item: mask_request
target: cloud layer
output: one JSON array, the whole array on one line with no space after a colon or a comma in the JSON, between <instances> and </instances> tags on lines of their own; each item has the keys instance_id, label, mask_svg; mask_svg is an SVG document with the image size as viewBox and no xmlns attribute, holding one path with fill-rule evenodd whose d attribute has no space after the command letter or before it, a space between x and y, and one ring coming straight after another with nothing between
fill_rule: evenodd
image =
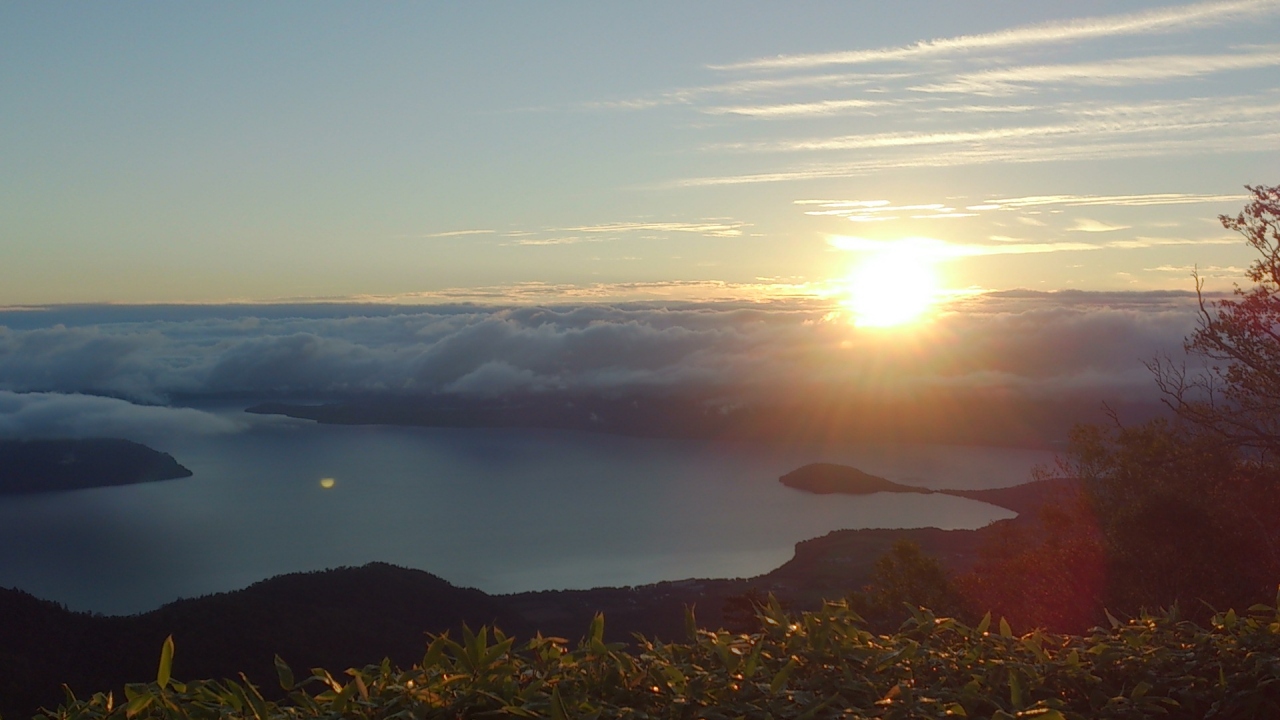
<instances>
[{"instance_id":1,"label":"cloud layer","mask_svg":"<svg viewBox=\"0 0 1280 720\"><path fill-rule=\"evenodd\" d=\"M1228 0L1178 5L1103 16L1064 18L967 35L926 39L903 45L760 57L708 66L723 82L673 89L652 97L596 103L594 107L636 111L683 106L703 117L695 123L719 131L720 139L702 145L706 154L735 157L717 162L715 174L674 177L666 187L682 188L866 177L890 171L1026 163L1100 162L1119 158L1186 157L1242 151L1265 152L1280 149L1280 125L1273 69L1280 64L1280 48L1266 32L1280 17L1280 3L1273 0Z\"/></svg>"},{"instance_id":2,"label":"cloud layer","mask_svg":"<svg viewBox=\"0 0 1280 720\"><path fill-rule=\"evenodd\" d=\"M221 416L195 409L140 405L122 399L58 392L18 393L0 390L0 438L53 437L57 438L106 437L123 437L133 439L145 439L177 434L225 434L241 431L245 426Z\"/></svg>"},{"instance_id":3,"label":"cloud layer","mask_svg":"<svg viewBox=\"0 0 1280 720\"><path fill-rule=\"evenodd\" d=\"M521 393L677 393L731 401L788 398L798 393L909 394L947 388L1012 391L1046 399L1091 393L1099 399L1152 398L1154 389L1142 362L1158 354L1176 354L1194 322L1192 298L1182 293L1111 294L1015 292L962 299L928 325L898 334L858 330L840 312L837 300L795 300L762 305L736 302L485 308L471 306L429 307L330 306L295 316L265 307L200 308L159 320L118 310L108 322L93 308L62 314L64 322L42 327L26 312L23 329L0 328L0 434L98 434L117 426L144 430L176 424L193 432L234 432L226 421L197 411L138 406L201 396L279 397L325 399L379 395L410 397L441 393L478 397Z\"/></svg>"},{"instance_id":4,"label":"cloud layer","mask_svg":"<svg viewBox=\"0 0 1280 720\"><path fill-rule=\"evenodd\" d=\"M954 54L1083 41L1101 38L1182 32L1212 25L1221 25L1280 12L1280 5L1272 0L1236 0L1224 2L1209 2L1102 17L1084 18L1019 27L990 33L922 41L911 45L876 49L764 58L715 67L722 70L772 70L916 60Z\"/></svg>"}]
</instances>

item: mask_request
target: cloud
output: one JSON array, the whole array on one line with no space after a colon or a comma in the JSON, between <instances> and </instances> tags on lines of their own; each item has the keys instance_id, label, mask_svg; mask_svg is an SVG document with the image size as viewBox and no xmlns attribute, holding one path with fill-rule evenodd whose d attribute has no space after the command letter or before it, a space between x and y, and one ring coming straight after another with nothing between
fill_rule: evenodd
<instances>
[{"instance_id":1,"label":"cloud","mask_svg":"<svg viewBox=\"0 0 1280 720\"><path fill-rule=\"evenodd\" d=\"M1177 32L1273 14L1280 12L1280 4L1270 0L1239 0L1226 2L1208 2L1101 17L1065 20L1013 28L991 33L922 41L911 45L876 49L760 58L739 63L711 66L718 70L776 70L895 61L907 61L979 50L992 50L1070 42L1108 37Z\"/></svg>"},{"instance_id":2,"label":"cloud","mask_svg":"<svg viewBox=\"0 0 1280 720\"><path fill-rule=\"evenodd\" d=\"M828 244L836 249L855 252L879 252L890 247L900 248L932 260L945 260L969 257L1004 255L1033 254L1073 251L1091 251L1101 249L1105 246L1090 243L1066 242L1029 243L1004 241L994 245L954 243L930 238L911 238L903 240L884 241L858 237L833 236L828 238Z\"/></svg>"},{"instance_id":3,"label":"cloud","mask_svg":"<svg viewBox=\"0 0 1280 720\"><path fill-rule=\"evenodd\" d=\"M854 222L875 222L895 219L904 214L914 219L953 218L973 217L985 212L1053 206L1080 207L1136 207L1227 202L1236 203L1249 197L1245 195L1228 195L1169 193L1155 194L1104 196L1062 195L1017 197L991 200L981 204L963 206L967 212L959 212L956 207L942 203L921 203L896 205L888 200L858 200L804 199L793 201L795 205L813 208L804 210L806 215L824 217L842 217ZM1080 217L1071 231L1104 232L1127 229L1128 225L1111 225ZM1045 225L1044 221L1020 215L1018 220L1024 224L1041 227Z\"/></svg>"},{"instance_id":4,"label":"cloud","mask_svg":"<svg viewBox=\"0 0 1280 720\"><path fill-rule=\"evenodd\" d=\"M598 237L586 238L578 236L562 236L560 237L549 237L545 238L529 237L520 237L504 244L515 246L548 246L577 244L587 242L600 242L604 239Z\"/></svg>"},{"instance_id":5,"label":"cloud","mask_svg":"<svg viewBox=\"0 0 1280 720\"><path fill-rule=\"evenodd\" d=\"M1280 44L1223 46L1213 52L1190 48L1200 37L1193 32L1214 27L1214 38L1250 42L1280 15L1278 0L1223 0L1086 18L1073 18L967 36L923 40L900 46L764 58L712 66L727 75L727 82L677 89L653 98L613 103L614 107L688 106L686 122L719 136L701 146L704 152L794 156L718 163L723 168L701 177L689 172L656 185L663 189L858 178L889 172L1000 164L1088 162L1157 157L1185 157L1280 150L1280 103L1264 72L1280 64ZM1221 82L1195 84L1202 97L1185 97L1187 85L1172 82L1210 77ZM1141 85L1145 91L1121 93L1106 88ZM1172 40L1150 36L1182 33ZM862 222L883 222L868 215ZM845 64L850 72L832 72ZM822 122L838 116L846 122Z\"/></svg>"},{"instance_id":6,"label":"cloud","mask_svg":"<svg viewBox=\"0 0 1280 720\"><path fill-rule=\"evenodd\" d=\"M954 212L954 208L941 203L894 205L885 200L865 201L830 201L798 200L793 204L804 205L817 205L822 209L805 211L805 215L818 216L835 216L857 221L871 220L882 214L927 211L946 214Z\"/></svg>"},{"instance_id":7,"label":"cloud","mask_svg":"<svg viewBox=\"0 0 1280 720\"><path fill-rule=\"evenodd\" d=\"M1157 193L1153 194L1117 195L1104 196L1094 195L1053 195L1007 198L991 200L991 204L1003 207L1018 208L1058 205L1065 206L1102 206L1135 207L1226 202L1237 203L1251 196L1240 194L1199 194L1177 193Z\"/></svg>"},{"instance_id":8,"label":"cloud","mask_svg":"<svg viewBox=\"0 0 1280 720\"><path fill-rule=\"evenodd\" d=\"M1242 267L1232 266L1222 266L1170 265L1166 264L1156 267L1144 268L1147 272L1175 273L1185 276L1197 275L1202 278L1227 279L1238 279L1244 276L1246 269Z\"/></svg>"},{"instance_id":9,"label":"cloud","mask_svg":"<svg viewBox=\"0 0 1280 720\"><path fill-rule=\"evenodd\" d=\"M761 105L718 106L701 109L701 112L713 115L737 115L760 118L783 118L845 114L852 112L867 113L876 108L881 108L896 104L885 101L877 101L861 99L843 99L808 102Z\"/></svg>"},{"instance_id":10,"label":"cloud","mask_svg":"<svg viewBox=\"0 0 1280 720\"><path fill-rule=\"evenodd\" d=\"M580 284L528 282L497 286L462 287L391 295L368 295L345 298L351 302L369 303L381 306L408 305L418 306L442 303L473 303L487 305L515 303L559 305L578 302L613 303L626 302L746 302L763 305L773 301L814 297L814 291L808 282L761 279L756 282L730 282L711 280L671 280Z\"/></svg>"},{"instance_id":11,"label":"cloud","mask_svg":"<svg viewBox=\"0 0 1280 720\"><path fill-rule=\"evenodd\" d=\"M487 229L472 229L470 230L461 230L441 232L427 234L420 236L426 238L442 238L484 234L492 234L496 231Z\"/></svg>"},{"instance_id":12,"label":"cloud","mask_svg":"<svg viewBox=\"0 0 1280 720\"><path fill-rule=\"evenodd\" d=\"M1171 55L1113 59L1081 63L1021 66L961 74L951 81L912 87L913 91L936 93L963 93L983 95L1007 95L1030 86L1059 84L1117 86L1183 79L1229 71L1256 69L1280 65L1280 48L1270 47L1249 52L1209 55Z\"/></svg>"},{"instance_id":13,"label":"cloud","mask_svg":"<svg viewBox=\"0 0 1280 720\"><path fill-rule=\"evenodd\" d=\"M800 200L794 204L808 205L817 204L822 209L805 211L805 215L842 217L853 222L877 222L897 219L900 215L891 213L904 213L912 219L948 219L974 217L977 213L967 212L958 212L955 208L939 203L895 206L886 201L826 201Z\"/></svg>"},{"instance_id":14,"label":"cloud","mask_svg":"<svg viewBox=\"0 0 1280 720\"><path fill-rule=\"evenodd\" d=\"M1067 229L1069 231L1093 233L1110 232L1126 229L1132 226L1124 225L1114 225L1087 218L1077 218L1074 227Z\"/></svg>"},{"instance_id":15,"label":"cloud","mask_svg":"<svg viewBox=\"0 0 1280 720\"><path fill-rule=\"evenodd\" d=\"M0 390L0 438L120 437L141 440L163 437L176 434L224 434L240 432L247 423L231 421L225 417L194 409L138 405L120 399L87 395L50 392L20 393Z\"/></svg>"},{"instance_id":16,"label":"cloud","mask_svg":"<svg viewBox=\"0 0 1280 720\"><path fill-rule=\"evenodd\" d=\"M623 221L567 227L543 229L539 231L525 230L506 232L504 236L511 239L502 244L509 246L555 246L597 242L632 237L657 238L685 234L699 235L711 238L739 238L750 224L727 218L708 218L696 221Z\"/></svg>"},{"instance_id":17,"label":"cloud","mask_svg":"<svg viewBox=\"0 0 1280 720\"><path fill-rule=\"evenodd\" d=\"M788 152L862 150L908 150L937 146L960 145L992 151L1002 148L1034 149L1068 141L1078 144L1080 137L1107 140L1146 135L1155 140L1168 140L1180 135L1200 134L1208 131L1221 132L1225 127L1241 133L1263 133L1280 129L1280 104L1271 99L1196 99L1173 103L1163 101L1103 108L1093 104L1061 110L1053 114L1068 115L1067 121L978 129L905 132L898 131L826 137L723 144L712 149L755 152Z\"/></svg>"},{"instance_id":18,"label":"cloud","mask_svg":"<svg viewBox=\"0 0 1280 720\"><path fill-rule=\"evenodd\" d=\"M894 169L963 167L972 165L1037 163L1183 155L1188 156L1236 152L1246 147L1255 152L1280 150L1280 120L1276 120L1276 131L1213 135L1194 135L1178 138L1144 138L1128 141L1107 137L1088 142L1083 139L1070 143L1019 143L1002 146L992 145L903 155L875 157L845 162L808 163L786 169L752 173L686 178L669 183L673 187L695 187L803 181L867 176Z\"/></svg>"},{"instance_id":19,"label":"cloud","mask_svg":"<svg viewBox=\"0 0 1280 720\"><path fill-rule=\"evenodd\" d=\"M767 78L753 78L693 87L680 88L649 97L590 102L583 106L588 109L624 110L633 111L676 105L692 105L705 96L738 96L813 88L828 89L855 88L878 82L914 77L913 73L867 73L863 72ZM711 114L736 114L736 113L713 113Z\"/></svg>"},{"instance_id":20,"label":"cloud","mask_svg":"<svg viewBox=\"0 0 1280 720\"><path fill-rule=\"evenodd\" d=\"M544 391L550 388L530 370L515 367L505 361L497 360L487 362L463 376L445 385L441 388L445 392L486 396L498 396L516 391Z\"/></svg>"},{"instance_id":21,"label":"cloud","mask_svg":"<svg viewBox=\"0 0 1280 720\"><path fill-rule=\"evenodd\" d=\"M923 237L916 237L893 240L882 240L837 235L828 237L827 243L835 249L853 252L879 252L890 249L916 255L925 260L936 262L962 258L1007 255L1039 254L1063 252L1084 252L1108 249L1128 250L1177 245L1204 245L1239 244L1239 238L1164 238L1142 237L1098 243L1074 242L1026 242L1016 238L997 236L990 238L997 244L958 243Z\"/></svg>"},{"instance_id":22,"label":"cloud","mask_svg":"<svg viewBox=\"0 0 1280 720\"><path fill-rule=\"evenodd\" d=\"M566 230L589 233L606 233L610 234L644 232L682 233L703 235L709 237L740 237L746 224L741 222L709 220L701 222L620 222L566 228Z\"/></svg>"},{"instance_id":23,"label":"cloud","mask_svg":"<svg viewBox=\"0 0 1280 720\"><path fill-rule=\"evenodd\" d=\"M957 299L932 321L899 340L858 329L842 314L838 282L819 293L774 301L594 303L498 307L333 305L284 311L258 306L176 309L159 321L141 308L133 320L118 310L110 322L4 331L6 368L34 367L51 358L66 372L17 374L0 369L0 424L8 434L100 434L114 427L134 432L234 432L238 426L215 414L138 404L127 399L218 397L336 399L386 395L414 397L444 393L480 397L512 393L673 393L730 399L790 398L802 393L910 392L939 387L1008 388L1051 395L1063 388L1150 392L1140 361L1158 352L1176 352L1195 319L1193 294L995 293ZM997 243L987 246L934 243L930 250L956 257L1011 252L1056 252L1097 247L1080 244ZM129 352L105 357L87 337L109 337Z\"/></svg>"},{"instance_id":24,"label":"cloud","mask_svg":"<svg viewBox=\"0 0 1280 720\"><path fill-rule=\"evenodd\" d=\"M1116 240L1106 243L1105 247L1120 249L1140 249L1165 246L1190 245L1239 245L1241 241L1238 237L1188 238L1165 238L1140 236L1135 238L1124 240Z\"/></svg>"},{"instance_id":25,"label":"cloud","mask_svg":"<svg viewBox=\"0 0 1280 720\"><path fill-rule=\"evenodd\" d=\"M1000 128L971 131L917 132L909 133L893 132L814 139L779 141L767 143L725 145L725 149L738 149L776 152L850 150L885 148L894 148L954 144L986 143L995 140L1047 136L1083 132L1084 128L1074 125L1042 125L1038 126Z\"/></svg>"}]
</instances>

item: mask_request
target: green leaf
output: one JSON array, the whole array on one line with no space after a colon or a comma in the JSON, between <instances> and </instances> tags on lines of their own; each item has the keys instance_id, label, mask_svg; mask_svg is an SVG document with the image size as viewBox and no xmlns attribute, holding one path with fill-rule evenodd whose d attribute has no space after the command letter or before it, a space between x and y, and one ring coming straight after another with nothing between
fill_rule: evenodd
<instances>
[{"instance_id":1,"label":"green leaf","mask_svg":"<svg viewBox=\"0 0 1280 720\"><path fill-rule=\"evenodd\" d=\"M157 683L162 689L168 686L170 680L174 650L174 644L172 635L168 635L162 646L157 674Z\"/></svg>"},{"instance_id":2,"label":"green leaf","mask_svg":"<svg viewBox=\"0 0 1280 720\"><path fill-rule=\"evenodd\" d=\"M1112 629L1118 628L1122 625L1121 621L1116 618L1104 607L1104 613Z\"/></svg>"},{"instance_id":3,"label":"green leaf","mask_svg":"<svg viewBox=\"0 0 1280 720\"><path fill-rule=\"evenodd\" d=\"M763 642L755 642L751 652L741 666L741 672L744 677L749 679L754 676L759 664L760 659L764 644Z\"/></svg>"},{"instance_id":4,"label":"green leaf","mask_svg":"<svg viewBox=\"0 0 1280 720\"><path fill-rule=\"evenodd\" d=\"M148 692L135 695L127 704L125 710L126 717L132 718L144 710L156 699Z\"/></svg>"},{"instance_id":5,"label":"green leaf","mask_svg":"<svg viewBox=\"0 0 1280 720\"><path fill-rule=\"evenodd\" d=\"M773 694L777 694L784 688L787 681L798 665L796 657L792 656L780 671L775 675L770 684L770 689Z\"/></svg>"},{"instance_id":6,"label":"green leaf","mask_svg":"<svg viewBox=\"0 0 1280 720\"><path fill-rule=\"evenodd\" d=\"M1019 673L1015 670L1010 670L1009 674L1010 702L1014 709L1020 709L1024 704L1023 691Z\"/></svg>"},{"instance_id":7,"label":"green leaf","mask_svg":"<svg viewBox=\"0 0 1280 720\"><path fill-rule=\"evenodd\" d=\"M445 633L440 635L435 636L428 646L427 651L422 661L421 666L424 670L440 666L445 656L446 647L453 642L447 638L449 634Z\"/></svg>"},{"instance_id":8,"label":"green leaf","mask_svg":"<svg viewBox=\"0 0 1280 720\"><path fill-rule=\"evenodd\" d=\"M683 693L687 683L687 677L678 668L672 665L665 665L662 670L672 688L678 693Z\"/></svg>"},{"instance_id":9,"label":"green leaf","mask_svg":"<svg viewBox=\"0 0 1280 720\"><path fill-rule=\"evenodd\" d=\"M1048 658L1041 646L1039 637L1031 636L1023 639L1022 644L1026 648L1034 655L1039 662L1046 662Z\"/></svg>"},{"instance_id":10,"label":"green leaf","mask_svg":"<svg viewBox=\"0 0 1280 720\"><path fill-rule=\"evenodd\" d=\"M988 611L975 629L976 633L980 635L988 631L992 620L992 614Z\"/></svg>"},{"instance_id":11,"label":"green leaf","mask_svg":"<svg viewBox=\"0 0 1280 720\"><path fill-rule=\"evenodd\" d=\"M292 690L295 684L294 676L291 669L279 655L275 655L274 662L281 688L287 691Z\"/></svg>"},{"instance_id":12,"label":"green leaf","mask_svg":"<svg viewBox=\"0 0 1280 720\"><path fill-rule=\"evenodd\" d=\"M559 686L553 688L551 699L551 716L552 720L568 720L568 713L565 707L561 696L559 692Z\"/></svg>"},{"instance_id":13,"label":"green leaf","mask_svg":"<svg viewBox=\"0 0 1280 720\"><path fill-rule=\"evenodd\" d=\"M592 644L603 642L604 624L604 618L603 614L598 612L594 616L589 627L588 642Z\"/></svg>"},{"instance_id":14,"label":"green leaf","mask_svg":"<svg viewBox=\"0 0 1280 720\"><path fill-rule=\"evenodd\" d=\"M332 703L332 708L334 712L341 713L345 711L352 697L357 691L357 687L355 682L351 682L342 688L335 696ZM266 720L259 716L258 720Z\"/></svg>"},{"instance_id":15,"label":"green leaf","mask_svg":"<svg viewBox=\"0 0 1280 720\"><path fill-rule=\"evenodd\" d=\"M242 690L242 697L252 711L257 720L269 720L270 714L266 706L265 700L244 674L240 672L240 676L244 683Z\"/></svg>"},{"instance_id":16,"label":"green leaf","mask_svg":"<svg viewBox=\"0 0 1280 720\"><path fill-rule=\"evenodd\" d=\"M1013 637L1013 633L1010 625L1006 619L1002 617L999 624L1000 631L1000 635L1007 638Z\"/></svg>"}]
</instances>

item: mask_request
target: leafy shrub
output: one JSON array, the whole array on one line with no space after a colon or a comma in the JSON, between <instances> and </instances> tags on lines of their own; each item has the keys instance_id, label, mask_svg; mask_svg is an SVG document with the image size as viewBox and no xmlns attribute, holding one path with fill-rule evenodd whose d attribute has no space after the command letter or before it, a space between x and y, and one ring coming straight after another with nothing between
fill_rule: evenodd
<instances>
[{"instance_id":1,"label":"leafy shrub","mask_svg":"<svg viewBox=\"0 0 1280 720\"><path fill-rule=\"evenodd\" d=\"M921 610L889 636L873 634L857 614L840 602L794 617L772 602L761 613L762 632L748 635L698 630L689 614L690 642L667 644L640 640L635 648L603 643L604 617L597 616L584 640L572 650L563 639L538 637L520 646L497 630L464 631L460 640L434 635L421 663L403 671L387 661L336 677L319 668L299 684L283 661L276 664L286 698L273 702L246 681L174 682L169 676L173 643L166 642L156 682L129 686L122 702L105 693L81 701L70 696L61 707L40 717L50 720L221 719L546 717L560 718L1040 718L1044 720L1152 717L1193 718L1280 717L1280 608L1256 606L1245 615L1219 613L1206 627L1179 619L1176 614L1147 615L1081 635L1014 634L1003 619L993 629L990 614L974 627Z\"/></svg>"}]
</instances>

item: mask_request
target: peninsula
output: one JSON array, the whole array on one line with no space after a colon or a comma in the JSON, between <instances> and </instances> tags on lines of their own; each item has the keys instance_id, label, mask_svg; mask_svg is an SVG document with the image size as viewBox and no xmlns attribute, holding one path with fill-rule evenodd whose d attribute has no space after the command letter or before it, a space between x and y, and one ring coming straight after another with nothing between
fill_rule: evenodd
<instances>
[{"instance_id":1,"label":"peninsula","mask_svg":"<svg viewBox=\"0 0 1280 720\"><path fill-rule=\"evenodd\" d=\"M812 463L780 477L780 482L786 486L817 494L869 494L879 492L919 493L929 494L934 491L920 487L896 483L887 479L867 473L853 467L829 463Z\"/></svg>"},{"instance_id":2,"label":"peninsula","mask_svg":"<svg viewBox=\"0 0 1280 720\"><path fill-rule=\"evenodd\" d=\"M0 495L10 495L65 491L107 486L115 486L188 477L194 474L168 454L129 440L109 438L73 439L0 440Z\"/></svg>"}]
</instances>

